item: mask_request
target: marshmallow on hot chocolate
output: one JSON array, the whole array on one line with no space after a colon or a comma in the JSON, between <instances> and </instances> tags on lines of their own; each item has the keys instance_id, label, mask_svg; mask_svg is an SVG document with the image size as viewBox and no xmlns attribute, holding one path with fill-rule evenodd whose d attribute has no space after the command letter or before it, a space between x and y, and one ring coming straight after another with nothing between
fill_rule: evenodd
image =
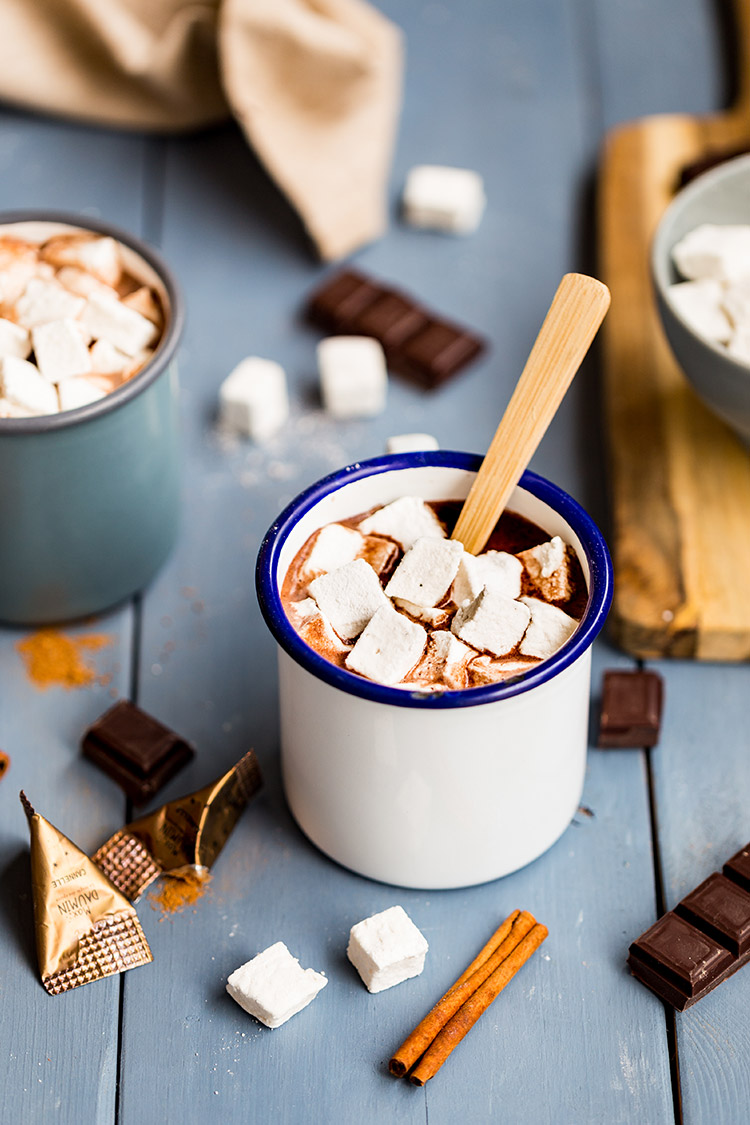
<instances>
[{"instance_id":1,"label":"marshmallow on hot chocolate","mask_svg":"<svg viewBox=\"0 0 750 1125\"><path fill-rule=\"evenodd\" d=\"M102 375L111 374L120 374L131 362L130 358L106 340L101 339L95 341L89 350L92 371Z\"/></svg>"},{"instance_id":2,"label":"marshmallow on hot chocolate","mask_svg":"<svg viewBox=\"0 0 750 1125\"><path fill-rule=\"evenodd\" d=\"M413 546L407 551L386 587L386 596L402 598L421 606L435 606L447 593L456 574L463 551L462 545L458 540L424 537L417 540Z\"/></svg>"},{"instance_id":3,"label":"marshmallow on hot chocolate","mask_svg":"<svg viewBox=\"0 0 750 1125\"><path fill-rule=\"evenodd\" d=\"M11 356L0 357L0 396L16 407L20 408L33 415L53 414L58 412L58 397L54 386L41 376L35 365L23 359Z\"/></svg>"},{"instance_id":4,"label":"marshmallow on hot chocolate","mask_svg":"<svg viewBox=\"0 0 750 1125\"><path fill-rule=\"evenodd\" d=\"M274 361L254 356L250 356L241 361L224 380L219 391L220 415L223 422L240 433L257 441L265 441L272 437L288 419L289 405L285 370Z\"/></svg>"},{"instance_id":5,"label":"marshmallow on hot chocolate","mask_svg":"<svg viewBox=\"0 0 750 1125\"><path fill-rule=\"evenodd\" d=\"M543 660L554 654L573 635L579 623L559 608L538 599L524 596L520 600L530 611L530 621L520 645L521 654Z\"/></svg>"},{"instance_id":6,"label":"marshmallow on hot chocolate","mask_svg":"<svg viewBox=\"0 0 750 1125\"><path fill-rule=\"evenodd\" d=\"M105 284L84 270L73 266L64 266L57 271L56 278L63 286L71 292L81 297L87 298L93 293L98 293L114 299L119 299L117 290L109 285Z\"/></svg>"},{"instance_id":7,"label":"marshmallow on hot chocolate","mask_svg":"<svg viewBox=\"0 0 750 1125\"><path fill-rule=\"evenodd\" d=\"M726 343L731 336L732 328L729 318L723 305L724 289L720 282L710 277L700 280L681 282L668 287L668 296L678 314L683 317L694 330L708 339Z\"/></svg>"},{"instance_id":8,"label":"marshmallow on hot chocolate","mask_svg":"<svg viewBox=\"0 0 750 1125\"><path fill-rule=\"evenodd\" d=\"M406 496L398 499L384 506L359 523L358 528L364 534L382 535L394 540L406 551L413 546L417 539L424 537L445 538L446 534L445 530L432 509L421 498Z\"/></svg>"},{"instance_id":9,"label":"marshmallow on hot chocolate","mask_svg":"<svg viewBox=\"0 0 750 1125\"><path fill-rule=\"evenodd\" d=\"M734 282L750 276L750 225L726 225L702 224L686 234L672 249L672 257L677 268L683 277L692 280L708 278L726 282Z\"/></svg>"},{"instance_id":10,"label":"marshmallow on hot chocolate","mask_svg":"<svg viewBox=\"0 0 750 1125\"><path fill-rule=\"evenodd\" d=\"M468 233L474 231L480 223L486 200L481 176L472 170L447 166L422 165L413 167L407 177L402 199L403 214L406 221L414 226L456 233Z\"/></svg>"},{"instance_id":11,"label":"marshmallow on hot chocolate","mask_svg":"<svg viewBox=\"0 0 750 1125\"><path fill-rule=\"evenodd\" d=\"M66 318L76 319L85 307L85 300L73 294L53 279L48 280L31 278L15 305L15 317L18 323L24 327L30 329L45 323Z\"/></svg>"},{"instance_id":12,"label":"marshmallow on hot chocolate","mask_svg":"<svg viewBox=\"0 0 750 1125\"><path fill-rule=\"evenodd\" d=\"M352 561L360 555L364 546L364 537L357 531L340 524L334 523L325 526L317 533L311 550L300 569L300 579L309 582L320 574L334 570Z\"/></svg>"},{"instance_id":13,"label":"marshmallow on hot chocolate","mask_svg":"<svg viewBox=\"0 0 750 1125\"><path fill-rule=\"evenodd\" d=\"M449 610L445 608L440 608L424 606L420 606L406 599L397 597L393 599L395 605L411 616L420 619L434 628L439 628L446 623L450 615Z\"/></svg>"},{"instance_id":14,"label":"marshmallow on hot chocolate","mask_svg":"<svg viewBox=\"0 0 750 1125\"><path fill-rule=\"evenodd\" d=\"M490 652L497 656L503 656L511 652L523 637L530 620L530 610L526 605L488 588L484 588L474 601L458 610L451 624L451 631L467 644L478 650Z\"/></svg>"},{"instance_id":15,"label":"marshmallow on hot chocolate","mask_svg":"<svg viewBox=\"0 0 750 1125\"><path fill-rule=\"evenodd\" d=\"M90 371L92 366L91 358L77 321L67 318L41 324L32 328L32 341L37 364L42 375L51 382L57 383L70 376L81 376Z\"/></svg>"},{"instance_id":16,"label":"marshmallow on hot chocolate","mask_svg":"<svg viewBox=\"0 0 750 1125\"><path fill-rule=\"evenodd\" d=\"M147 286L143 286L122 298L123 304L139 313L158 327L161 327L163 319L162 311L151 289Z\"/></svg>"},{"instance_id":17,"label":"marshmallow on hot chocolate","mask_svg":"<svg viewBox=\"0 0 750 1125\"><path fill-rule=\"evenodd\" d=\"M466 671L469 661L476 656L476 651L466 645L447 629L438 629L429 635L427 647L420 663L415 669L412 678L417 682L426 686L434 685L440 688L446 687L456 690L466 686Z\"/></svg>"},{"instance_id":18,"label":"marshmallow on hot chocolate","mask_svg":"<svg viewBox=\"0 0 750 1125\"><path fill-rule=\"evenodd\" d=\"M104 339L132 358L155 342L158 332L154 324L139 313L124 305L121 301L94 292L85 302L79 317L82 327L95 339Z\"/></svg>"},{"instance_id":19,"label":"marshmallow on hot chocolate","mask_svg":"<svg viewBox=\"0 0 750 1125\"><path fill-rule=\"evenodd\" d=\"M83 377L67 377L60 382L57 389L60 407L62 411L80 408L104 398L107 392L89 380Z\"/></svg>"},{"instance_id":20,"label":"marshmallow on hot chocolate","mask_svg":"<svg viewBox=\"0 0 750 1125\"><path fill-rule=\"evenodd\" d=\"M464 552L453 584L452 595L453 601L460 606L475 599L486 585L512 599L520 597L523 565L515 556L505 552L491 550L477 556Z\"/></svg>"},{"instance_id":21,"label":"marshmallow on hot chocolate","mask_svg":"<svg viewBox=\"0 0 750 1125\"><path fill-rule=\"evenodd\" d=\"M550 540L520 553L518 557L521 561L533 586L549 601L560 601L570 596L571 585L570 568L566 545L559 536L555 536Z\"/></svg>"},{"instance_id":22,"label":"marshmallow on hot chocolate","mask_svg":"<svg viewBox=\"0 0 750 1125\"><path fill-rule=\"evenodd\" d=\"M384 352L378 341L371 337L337 336L322 340L317 346L317 354L322 401L326 411L336 417L342 418L371 416L381 413L385 408L388 380Z\"/></svg>"},{"instance_id":23,"label":"marshmallow on hot chocolate","mask_svg":"<svg viewBox=\"0 0 750 1125\"><path fill-rule=\"evenodd\" d=\"M346 641L358 636L378 609L389 604L375 572L364 559L356 559L330 572L319 576L309 583L308 590L340 638Z\"/></svg>"},{"instance_id":24,"label":"marshmallow on hot chocolate","mask_svg":"<svg viewBox=\"0 0 750 1125\"><path fill-rule=\"evenodd\" d=\"M387 601L372 617L357 640L346 660L347 667L371 680L388 685L396 684L403 680L420 659L427 640L426 630L420 625L399 613Z\"/></svg>"},{"instance_id":25,"label":"marshmallow on hot chocolate","mask_svg":"<svg viewBox=\"0 0 750 1125\"><path fill-rule=\"evenodd\" d=\"M21 326L7 319L0 318L0 356L13 356L25 360L31 352L31 343L29 331Z\"/></svg>"},{"instance_id":26,"label":"marshmallow on hot chocolate","mask_svg":"<svg viewBox=\"0 0 750 1125\"><path fill-rule=\"evenodd\" d=\"M116 286L121 274L121 267L119 249L116 241L108 236L67 235L49 240L40 251L41 257L56 267L74 267L85 271L99 281L111 287Z\"/></svg>"}]
</instances>

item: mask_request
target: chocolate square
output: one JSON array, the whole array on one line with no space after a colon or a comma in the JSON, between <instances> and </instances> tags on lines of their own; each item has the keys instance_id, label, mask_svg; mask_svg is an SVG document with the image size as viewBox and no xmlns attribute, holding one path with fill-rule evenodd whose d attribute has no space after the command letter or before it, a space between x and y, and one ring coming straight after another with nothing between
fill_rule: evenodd
<instances>
[{"instance_id":1,"label":"chocolate square","mask_svg":"<svg viewBox=\"0 0 750 1125\"><path fill-rule=\"evenodd\" d=\"M600 715L600 724L597 745L601 748L635 748L652 747L657 744L659 738L663 700L663 681L658 673L651 671L632 671L608 670L604 675Z\"/></svg>"},{"instance_id":2,"label":"chocolate square","mask_svg":"<svg viewBox=\"0 0 750 1125\"><path fill-rule=\"evenodd\" d=\"M735 957L740 957L750 950L750 895L720 873L714 873L680 902L676 909L678 913L732 952Z\"/></svg>"},{"instance_id":3,"label":"chocolate square","mask_svg":"<svg viewBox=\"0 0 750 1125\"><path fill-rule=\"evenodd\" d=\"M430 389L438 386L450 378L484 351L484 342L468 332L443 320L432 318L423 329L408 339L392 362L395 370Z\"/></svg>"},{"instance_id":4,"label":"chocolate square","mask_svg":"<svg viewBox=\"0 0 750 1125\"><path fill-rule=\"evenodd\" d=\"M126 700L121 700L94 723L85 733L82 742L82 752L118 784L135 803L141 803L152 796L192 758L195 752L191 745L157 720Z\"/></svg>"},{"instance_id":5,"label":"chocolate square","mask_svg":"<svg viewBox=\"0 0 750 1125\"><path fill-rule=\"evenodd\" d=\"M344 270L325 282L312 294L307 307L307 315L314 323L327 330L337 333L349 332L355 319L369 305L386 291L355 270Z\"/></svg>"},{"instance_id":6,"label":"chocolate square","mask_svg":"<svg viewBox=\"0 0 750 1125\"><path fill-rule=\"evenodd\" d=\"M354 320L350 327L353 334L371 336L377 339L387 351L398 347L428 324L428 316L411 301L397 292L385 292L363 310Z\"/></svg>"},{"instance_id":7,"label":"chocolate square","mask_svg":"<svg viewBox=\"0 0 750 1125\"><path fill-rule=\"evenodd\" d=\"M661 918L635 942L631 945L629 961L635 976L638 962L642 962L678 990L679 994L687 1001L716 981L734 963L731 953L711 937L671 910Z\"/></svg>"}]
</instances>

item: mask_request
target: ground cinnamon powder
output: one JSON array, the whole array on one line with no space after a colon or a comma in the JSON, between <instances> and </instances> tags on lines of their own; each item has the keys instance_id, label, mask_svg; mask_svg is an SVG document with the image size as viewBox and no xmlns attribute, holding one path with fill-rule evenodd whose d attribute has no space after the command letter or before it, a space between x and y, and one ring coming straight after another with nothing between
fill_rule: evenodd
<instances>
[{"instance_id":1,"label":"ground cinnamon powder","mask_svg":"<svg viewBox=\"0 0 750 1125\"><path fill-rule=\"evenodd\" d=\"M28 676L37 687L44 689L56 685L69 690L86 686L95 682L108 683L108 677L97 676L96 669L84 658L84 653L94 651L111 644L112 638L106 634L94 633L76 636L68 636L54 629L43 629L18 642L16 648L24 660Z\"/></svg>"},{"instance_id":2,"label":"ground cinnamon powder","mask_svg":"<svg viewBox=\"0 0 750 1125\"><path fill-rule=\"evenodd\" d=\"M162 877L156 889L149 894L149 899L152 909L159 910L164 914L179 912L192 905L203 895L211 878L210 872L206 870L194 869L179 875L173 874Z\"/></svg>"}]
</instances>

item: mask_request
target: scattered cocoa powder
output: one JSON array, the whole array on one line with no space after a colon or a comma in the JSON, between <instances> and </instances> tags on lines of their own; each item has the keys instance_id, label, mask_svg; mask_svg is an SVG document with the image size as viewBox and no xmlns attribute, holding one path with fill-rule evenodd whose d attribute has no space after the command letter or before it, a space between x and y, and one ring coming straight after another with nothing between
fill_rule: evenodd
<instances>
[{"instance_id":1,"label":"scattered cocoa powder","mask_svg":"<svg viewBox=\"0 0 750 1125\"><path fill-rule=\"evenodd\" d=\"M187 907L193 905L204 893L211 879L210 871L202 869L193 869L179 875L174 873L162 877L156 889L149 894L149 901L153 910L160 910L164 915L183 911Z\"/></svg>"},{"instance_id":2,"label":"scattered cocoa powder","mask_svg":"<svg viewBox=\"0 0 750 1125\"><path fill-rule=\"evenodd\" d=\"M112 643L112 638L106 634L94 633L76 636L68 636L55 629L43 629L18 642L15 647L24 660L29 679L42 690L54 685L60 686L67 690L88 686L95 682L108 683L110 677L97 675L96 669L84 657L85 652L95 651Z\"/></svg>"}]
</instances>

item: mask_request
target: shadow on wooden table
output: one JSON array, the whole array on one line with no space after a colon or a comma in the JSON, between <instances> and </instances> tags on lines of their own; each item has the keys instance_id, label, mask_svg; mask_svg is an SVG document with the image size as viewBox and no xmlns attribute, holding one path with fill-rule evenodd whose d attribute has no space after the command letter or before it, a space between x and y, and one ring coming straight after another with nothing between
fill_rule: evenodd
<instances>
[{"instance_id":1,"label":"shadow on wooden table","mask_svg":"<svg viewBox=\"0 0 750 1125\"><path fill-rule=\"evenodd\" d=\"M7 926L7 930L17 942L22 956L34 973L37 974L32 896L31 887L30 854L28 848L22 848L0 872L0 917Z\"/></svg>"}]
</instances>

